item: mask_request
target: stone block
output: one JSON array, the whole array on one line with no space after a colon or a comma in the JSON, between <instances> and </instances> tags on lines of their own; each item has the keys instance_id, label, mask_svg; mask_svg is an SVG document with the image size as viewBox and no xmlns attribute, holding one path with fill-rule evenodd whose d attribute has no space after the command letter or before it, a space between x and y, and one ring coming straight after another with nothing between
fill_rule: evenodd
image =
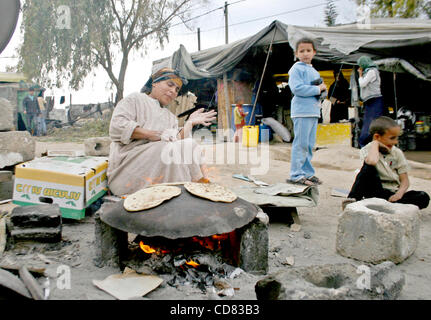
<instances>
[{"instance_id":1,"label":"stone block","mask_svg":"<svg viewBox=\"0 0 431 320\"><path fill-rule=\"evenodd\" d=\"M12 105L10 101L4 98L0 97L0 131L10 131L14 130L14 110Z\"/></svg>"},{"instance_id":2,"label":"stone block","mask_svg":"<svg viewBox=\"0 0 431 320\"><path fill-rule=\"evenodd\" d=\"M26 131L10 131L8 132L0 132L0 169L10 166L13 166L20 163L31 160L35 159L35 141L31 135Z\"/></svg>"},{"instance_id":3,"label":"stone block","mask_svg":"<svg viewBox=\"0 0 431 320\"><path fill-rule=\"evenodd\" d=\"M0 170L0 182L7 182L12 181L13 174L12 171Z\"/></svg>"},{"instance_id":4,"label":"stone block","mask_svg":"<svg viewBox=\"0 0 431 320\"><path fill-rule=\"evenodd\" d=\"M61 227L43 228L15 228L15 226L11 232L11 235L14 241L27 240L45 242L61 242Z\"/></svg>"},{"instance_id":5,"label":"stone block","mask_svg":"<svg viewBox=\"0 0 431 320\"><path fill-rule=\"evenodd\" d=\"M116 268L121 267L121 262L127 250L128 241L128 237L127 233L114 228L103 222L100 217L104 210L108 210L114 203L104 203L95 215L95 257L92 262L98 267L102 267L107 266Z\"/></svg>"},{"instance_id":6,"label":"stone block","mask_svg":"<svg viewBox=\"0 0 431 320\"><path fill-rule=\"evenodd\" d=\"M419 226L420 228L419 210L417 206L405 204L392 203L382 199L372 198L348 204L339 219L336 238L336 250L340 255L362 261L376 264L385 261L391 261L397 264L403 261L413 254L417 247L419 239Z\"/></svg>"},{"instance_id":7,"label":"stone block","mask_svg":"<svg viewBox=\"0 0 431 320\"><path fill-rule=\"evenodd\" d=\"M0 182L0 201L5 200L12 199L13 195L13 188L14 184L13 180L5 182Z\"/></svg>"},{"instance_id":8,"label":"stone block","mask_svg":"<svg viewBox=\"0 0 431 320\"><path fill-rule=\"evenodd\" d=\"M39 205L21 206L13 208L11 215L11 222L14 228L41 228L58 227L62 225L62 216L60 208L58 204L41 204Z\"/></svg>"},{"instance_id":9,"label":"stone block","mask_svg":"<svg viewBox=\"0 0 431 320\"><path fill-rule=\"evenodd\" d=\"M376 266L368 266L364 265L358 266L348 263L331 264L301 267L294 267L286 270L282 270L272 274L258 281L255 286L256 296L258 300L392 300L398 298L405 283L405 277L396 267L394 263L387 261Z\"/></svg>"},{"instance_id":10,"label":"stone block","mask_svg":"<svg viewBox=\"0 0 431 320\"><path fill-rule=\"evenodd\" d=\"M244 271L257 274L266 274L268 270L268 256L269 246L268 225L262 222L257 217L253 222L242 228L239 231L241 235L240 240L239 267L243 269Z\"/></svg>"},{"instance_id":11,"label":"stone block","mask_svg":"<svg viewBox=\"0 0 431 320\"><path fill-rule=\"evenodd\" d=\"M94 138L89 138L84 140L85 151L85 155L88 156L109 156L109 155L111 140L109 137L92 137Z\"/></svg>"},{"instance_id":12,"label":"stone block","mask_svg":"<svg viewBox=\"0 0 431 320\"><path fill-rule=\"evenodd\" d=\"M13 175L11 171L0 171L0 201L5 200L12 199L13 195L13 183L14 183L13 179Z\"/></svg>"}]
</instances>

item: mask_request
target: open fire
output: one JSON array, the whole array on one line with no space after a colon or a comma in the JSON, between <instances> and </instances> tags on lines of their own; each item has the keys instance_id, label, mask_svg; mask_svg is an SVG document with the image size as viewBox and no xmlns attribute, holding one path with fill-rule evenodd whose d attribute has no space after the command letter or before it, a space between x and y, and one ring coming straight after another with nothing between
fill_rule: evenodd
<instances>
[{"instance_id":1,"label":"open fire","mask_svg":"<svg viewBox=\"0 0 431 320\"><path fill-rule=\"evenodd\" d=\"M193 237L189 238L172 240L159 237L152 237L148 238L138 235L134 242L139 251L135 259L141 260L140 265L151 269L159 274L167 274L172 277L167 283L174 287L188 283L195 285L203 291L214 284L214 279L228 278L237 269L238 263L238 256L232 248L235 243L236 235L234 230L231 233L219 234L207 237Z\"/></svg>"},{"instance_id":2,"label":"open fire","mask_svg":"<svg viewBox=\"0 0 431 320\"><path fill-rule=\"evenodd\" d=\"M96 240L97 254L95 261L98 266L109 265L121 268L128 267L140 273L157 274L163 277L168 285L175 287L187 284L199 287L203 292L219 280L234 277L241 272L266 273L268 268L268 226L256 206L239 198L233 203L218 203L199 198L188 192L181 186L183 192L177 197L157 207L149 209L145 214L131 214L124 210L123 200L111 204L106 202L98 212L100 218L96 218ZM135 235L134 241L129 241L128 235Z\"/></svg>"}]
</instances>

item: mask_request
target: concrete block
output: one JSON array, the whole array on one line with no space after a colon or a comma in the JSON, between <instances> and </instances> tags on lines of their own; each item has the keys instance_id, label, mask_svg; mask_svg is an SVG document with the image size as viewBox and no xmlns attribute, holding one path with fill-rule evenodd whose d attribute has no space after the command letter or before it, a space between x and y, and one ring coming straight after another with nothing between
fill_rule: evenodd
<instances>
[{"instance_id":1,"label":"concrete block","mask_svg":"<svg viewBox=\"0 0 431 320\"><path fill-rule=\"evenodd\" d=\"M10 131L14 130L14 110L12 105L10 101L4 98L0 97L0 131Z\"/></svg>"},{"instance_id":2,"label":"concrete block","mask_svg":"<svg viewBox=\"0 0 431 320\"><path fill-rule=\"evenodd\" d=\"M362 261L376 264L385 261L391 261L397 264L403 261L413 254L417 247L419 239L419 210L417 206L405 204L392 203L382 199L372 198L356 202L348 205L339 218L336 239L336 250L340 255Z\"/></svg>"},{"instance_id":3,"label":"concrete block","mask_svg":"<svg viewBox=\"0 0 431 320\"><path fill-rule=\"evenodd\" d=\"M26 131L9 131L7 132L0 132L0 169L10 166L13 166L20 163L31 160L35 159L35 141L30 134Z\"/></svg>"},{"instance_id":4,"label":"concrete block","mask_svg":"<svg viewBox=\"0 0 431 320\"><path fill-rule=\"evenodd\" d=\"M109 137L92 137L94 138L89 138L84 140L85 150L85 155L88 156L109 156L109 155L111 140Z\"/></svg>"},{"instance_id":5,"label":"concrete block","mask_svg":"<svg viewBox=\"0 0 431 320\"><path fill-rule=\"evenodd\" d=\"M62 222L62 214L60 208L58 204L42 204L38 205L34 205L16 207L12 210L11 217L11 222L14 228L37 228L56 227L61 226Z\"/></svg>"}]
</instances>

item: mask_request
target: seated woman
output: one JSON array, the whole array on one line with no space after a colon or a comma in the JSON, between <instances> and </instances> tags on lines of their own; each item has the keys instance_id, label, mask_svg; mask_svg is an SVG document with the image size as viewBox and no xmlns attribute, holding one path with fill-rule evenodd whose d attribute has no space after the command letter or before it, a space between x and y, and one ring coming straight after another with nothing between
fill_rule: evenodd
<instances>
[{"instance_id":1,"label":"seated woman","mask_svg":"<svg viewBox=\"0 0 431 320\"><path fill-rule=\"evenodd\" d=\"M191 137L193 126L200 124L207 126L215 119L216 111L204 112L200 109L191 114L183 128L178 128L178 118L166 108L177 96L183 84L186 84L186 80L180 77L177 71L167 68L163 68L152 75L139 93L133 93L121 100L114 109L110 125L109 134L112 141L110 148L108 171L108 184L111 191L116 195L123 195L132 193L148 185L157 183L190 181L201 182L209 182L201 162L201 151L198 144Z\"/></svg>"}]
</instances>

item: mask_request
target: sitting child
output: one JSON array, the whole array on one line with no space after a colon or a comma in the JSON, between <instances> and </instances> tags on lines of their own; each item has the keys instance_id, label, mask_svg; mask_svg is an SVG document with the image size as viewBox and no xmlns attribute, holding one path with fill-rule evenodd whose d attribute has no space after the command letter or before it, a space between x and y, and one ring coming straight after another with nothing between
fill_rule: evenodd
<instances>
[{"instance_id":1,"label":"sitting child","mask_svg":"<svg viewBox=\"0 0 431 320\"><path fill-rule=\"evenodd\" d=\"M360 171L357 175L348 197L343 203L343 210L348 203L372 197L381 198L391 202L413 204L422 209L428 206L430 198L426 192L420 191L407 191L409 187L408 168L407 161L402 151L394 145L398 144L398 139L401 130L399 125L392 119L386 116L382 116L372 121L369 131L373 140L360 150L360 156L364 163Z\"/></svg>"}]
</instances>

